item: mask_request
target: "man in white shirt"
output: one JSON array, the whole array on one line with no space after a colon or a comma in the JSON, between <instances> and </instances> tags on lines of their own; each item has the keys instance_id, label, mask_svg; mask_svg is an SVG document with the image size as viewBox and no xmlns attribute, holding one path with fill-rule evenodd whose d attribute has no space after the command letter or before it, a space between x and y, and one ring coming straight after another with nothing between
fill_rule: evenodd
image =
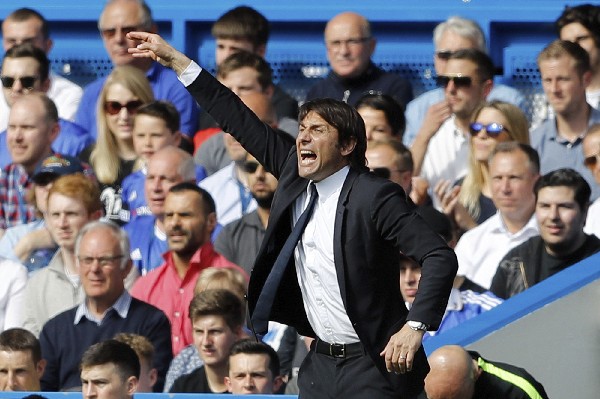
<instances>
[{"instance_id":1,"label":"man in white shirt","mask_svg":"<svg viewBox=\"0 0 600 399\"><path fill-rule=\"evenodd\" d=\"M505 142L497 145L490 156L489 164L492 194L492 199L499 212L480 225L466 232L459 241L455 249L459 264L455 286L459 286L464 282L465 278L485 289L489 289L493 277L501 259L509 250L538 234L538 228L534 217L535 199L533 188L539 176L539 157L536 151L528 145L514 142Z\"/></svg>"},{"instance_id":2,"label":"man in white shirt","mask_svg":"<svg viewBox=\"0 0 600 399\"><path fill-rule=\"evenodd\" d=\"M49 37L48 27L47 22L43 16L33 9L27 8L21 8L14 11L5 18L2 24L2 31L3 47L5 51L17 45L28 42L41 49L48 55L53 46L53 42ZM48 97L54 101L59 111L59 117L66 120L73 121L82 95L82 89L74 83L58 75L50 73L50 86L47 93ZM6 130L8 114L8 106L4 98L0 96L0 130Z\"/></svg>"}]
</instances>

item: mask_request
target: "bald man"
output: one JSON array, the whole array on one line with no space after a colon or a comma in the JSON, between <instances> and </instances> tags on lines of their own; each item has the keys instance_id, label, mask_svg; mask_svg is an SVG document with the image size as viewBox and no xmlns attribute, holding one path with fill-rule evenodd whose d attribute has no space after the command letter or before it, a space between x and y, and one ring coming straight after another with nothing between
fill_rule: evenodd
<instances>
[{"instance_id":1,"label":"bald man","mask_svg":"<svg viewBox=\"0 0 600 399\"><path fill-rule=\"evenodd\" d=\"M438 349L431 354L428 359L431 369L425 380L425 391L427 399L461 399L488 398L519 399L548 398L543 386L537 381L524 369L507 364L489 361L481 357L477 352L464 350L461 346L449 345Z\"/></svg>"},{"instance_id":2,"label":"bald man","mask_svg":"<svg viewBox=\"0 0 600 399\"><path fill-rule=\"evenodd\" d=\"M344 12L333 17L326 25L324 36L327 55L331 70L328 76L311 88L307 95L307 100L319 98L332 98L353 105L366 93L371 91L391 95L404 107L413 97L412 87L408 81L390 73L384 71L373 64L371 57L376 47L376 40L372 35L370 24L363 16L352 12Z\"/></svg>"}]
</instances>

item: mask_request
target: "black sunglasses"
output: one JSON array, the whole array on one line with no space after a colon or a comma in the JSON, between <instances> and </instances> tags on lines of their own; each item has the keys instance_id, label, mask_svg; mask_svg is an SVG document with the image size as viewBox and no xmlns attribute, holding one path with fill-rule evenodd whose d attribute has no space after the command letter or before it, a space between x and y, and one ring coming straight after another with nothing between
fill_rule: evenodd
<instances>
[{"instance_id":1,"label":"black sunglasses","mask_svg":"<svg viewBox=\"0 0 600 399\"><path fill-rule=\"evenodd\" d=\"M595 168L598 162L598 158L600 157L600 151L595 154L587 157L584 160L584 167L585 165L588 169L592 169Z\"/></svg>"},{"instance_id":2,"label":"black sunglasses","mask_svg":"<svg viewBox=\"0 0 600 399\"><path fill-rule=\"evenodd\" d=\"M258 162L252 161L245 161L243 165L243 170L247 173L251 174L255 173L260 165Z\"/></svg>"},{"instance_id":3,"label":"black sunglasses","mask_svg":"<svg viewBox=\"0 0 600 399\"><path fill-rule=\"evenodd\" d=\"M448 76L444 75L436 76L437 85L446 88L451 80L457 88L464 87L470 87L472 83L472 78L468 76L454 75Z\"/></svg>"},{"instance_id":4,"label":"black sunglasses","mask_svg":"<svg viewBox=\"0 0 600 399\"><path fill-rule=\"evenodd\" d=\"M382 178L389 179L391 175L393 172L397 172L401 173L406 172L406 170L398 169L391 170L391 169L384 167L378 167L374 168L371 168L371 172L377 176Z\"/></svg>"},{"instance_id":5,"label":"black sunglasses","mask_svg":"<svg viewBox=\"0 0 600 399\"><path fill-rule=\"evenodd\" d=\"M17 77L1 76L0 78L3 87L9 89L13 87L14 83L18 80L23 88L27 90L31 90L38 78L37 76L27 76Z\"/></svg>"},{"instance_id":6,"label":"black sunglasses","mask_svg":"<svg viewBox=\"0 0 600 399\"><path fill-rule=\"evenodd\" d=\"M469 125L469 129L472 136L478 135L480 131L485 129L487 135L491 137L496 137L500 135L504 131L510 133L502 124L496 123L491 123L486 125L476 122L474 122Z\"/></svg>"},{"instance_id":7,"label":"black sunglasses","mask_svg":"<svg viewBox=\"0 0 600 399\"><path fill-rule=\"evenodd\" d=\"M143 102L139 100L133 100L123 104L117 101L109 101L105 102L104 110L110 115L115 115L120 112L122 108L126 108L129 114L131 114L136 112L138 108L142 106Z\"/></svg>"},{"instance_id":8,"label":"black sunglasses","mask_svg":"<svg viewBox=\"0 0 600 399\"><path fill-rule=\"evenodd\" d=\"M443 60L448 60L455 52L456 51L446 50L440 50L435 53L435 55L439 58Z\"/></svg>"}]
</instances>

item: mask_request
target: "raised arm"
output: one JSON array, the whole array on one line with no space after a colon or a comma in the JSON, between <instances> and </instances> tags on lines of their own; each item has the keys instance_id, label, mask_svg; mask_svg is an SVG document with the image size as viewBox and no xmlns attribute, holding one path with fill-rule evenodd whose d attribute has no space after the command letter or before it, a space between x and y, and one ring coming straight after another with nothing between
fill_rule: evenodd
<instances>
[{"instance_id":1,"label":"raised arm","mask_svg":"<svg viewBox=\"0 0 600 399\"><path fill-rule=\"evenodd\" d=\"M190 64L193 61L185 55L174 48L158 35L146 32L130 32L127 36L131 39L141 41L136 47L127 49L134 58L150 58L169 68L173 69L179 77Z\"/></svg>"}]
</instances>

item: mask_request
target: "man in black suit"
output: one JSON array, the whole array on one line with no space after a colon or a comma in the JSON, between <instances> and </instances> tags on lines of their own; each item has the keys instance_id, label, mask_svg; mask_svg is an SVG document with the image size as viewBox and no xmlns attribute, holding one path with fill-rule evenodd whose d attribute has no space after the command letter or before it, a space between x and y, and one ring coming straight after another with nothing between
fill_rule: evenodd
<instances>
[{"instance_id":1,"label":"man in black suit","mask_svg":"<svg viewBox=\"0 0 600 399\"><path fill-rule=\"evenodd\" d=\"M290 135L280 134L259 120L237 97L191 60L171 47L157 35L137 31L128 37L142 42L130 51L136 57L150 57L173 69L202 107L229 132L279 180L263 244L255 263L249 288L248 302L252 321L262 309L256 306L260 297L273 288L265 283L292 228L316 190L319 199L291 259L285 271L269 313L269 319L294 326L300 334L316 338L299 374L300 397L320 398L413 397L421 391L428 366L421 342L425 330L437 328L444 311L457 266L455 255L417 214L409 210L404 192L398 185L370 174L365 164L366 134L361 117L353 108L339 101L327 99L305 103L300 110L300 129L295 145ZM399 250L421 264L423 273L418 294L409 313L403 303L399 288Z\"/></svg>"}]
</instances>

